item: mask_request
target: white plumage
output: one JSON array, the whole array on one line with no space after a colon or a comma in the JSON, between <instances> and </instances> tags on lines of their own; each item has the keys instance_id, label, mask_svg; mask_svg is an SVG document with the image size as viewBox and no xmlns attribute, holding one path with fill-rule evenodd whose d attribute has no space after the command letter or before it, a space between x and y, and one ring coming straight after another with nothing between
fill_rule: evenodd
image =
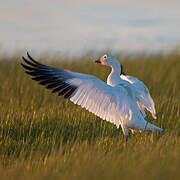
<instances>
[{"instance_id":1,"label":"white plumage","mask_svg":"<svg viewBox=\"0 0 180 180\"><path fill-rule=\"evenodd\" d=\"M112 71L109 76L106 83L95 77L90 75L77 73L62 69L52 67L41 64L36 61L27 53L29 60L28 60L23 57L23 59L26 64L21 64L27 71L25 72L33 76L33 80L39 81L40 84L46 86L46 88L51 89L53 93L57 93L59 96L63 96L64 98L68 98L74 103L80 105L101 118L114 124L118 127L121 126L122 129L125 136L128 137L128 129L136 130L140 130L161 131L162 129L152 124L147 122L144 118L146 116L145 109L149 110L154 118L156 118L155 113L154 103L151 97L147 88L141 81L136 78L129 76L127 76L121 73L121 67L119 61L113 56L108 54L103 56L95 62L112 67Z\"/></svg>"},{"instance_id":2,"label":"white plumage","mask_svg":"<svg viewBox=\"0 0 180 180\"><path fill-rule=\"evenodd\" d=\"M154 119L157 119L156 114L155 108L154 106L154 102L150 94L148 89L143 82L136 78L131 76L126 76L128 75L121 74L120 77L122 79L126 81L127 81L132 84L132 88L134 89L136 96L136 101L138 106L144 117L146 117L145 109L149 111Z\"/></svg>"}]
</instances>

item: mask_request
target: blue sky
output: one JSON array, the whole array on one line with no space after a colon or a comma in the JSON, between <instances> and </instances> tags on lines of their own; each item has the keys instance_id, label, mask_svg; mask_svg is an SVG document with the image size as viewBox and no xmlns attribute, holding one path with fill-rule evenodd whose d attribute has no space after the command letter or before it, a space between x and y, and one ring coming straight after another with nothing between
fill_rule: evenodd
<instances>
[{"instance_id":1,"label":"blue sky","mask_svg":"<svg viewBox=\"0 0 180 180\"><path fill-rule=\"evenodd\" d=\"M5 53L24 52L28 50L31 52L40 53L47 52L51 54L57 54L62 55L67 52L73 55L81 54L83 52L91 50L100 51L107 49L118 52L124 51L131 52L137 51L156 52L161 50L166 51L174 48L180 44L180 0L153 0L149 1L137 0L128 0L124 1L112 0L111 1L101 0L97 1L93 0L52 0L54 1L46 0L19 0L15 1L9 0L1 1L0 12L0 41L1 53Z\"/></svg>"}]
</instances>

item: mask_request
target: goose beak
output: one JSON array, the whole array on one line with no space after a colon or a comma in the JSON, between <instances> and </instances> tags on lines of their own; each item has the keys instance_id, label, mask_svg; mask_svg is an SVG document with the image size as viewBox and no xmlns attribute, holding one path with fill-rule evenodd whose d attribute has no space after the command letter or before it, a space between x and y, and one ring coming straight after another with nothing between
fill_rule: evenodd
<instances>
[{"instance_id":1,"label":"goose beak","mask_svg":"<svg viewBox=\"0 0 180 180\"><path fill-rule=\"evenodd\" d=\"M94 62L97 63L101 64L101 61L99 59Z\"/></svg>"}]
</instances>

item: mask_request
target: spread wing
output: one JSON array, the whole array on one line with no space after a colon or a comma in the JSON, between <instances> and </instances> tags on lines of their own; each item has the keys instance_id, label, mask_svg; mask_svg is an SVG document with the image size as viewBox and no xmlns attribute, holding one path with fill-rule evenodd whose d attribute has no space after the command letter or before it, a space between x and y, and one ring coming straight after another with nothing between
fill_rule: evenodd
<instances>
[{"instance_id":1,"label":"spread wing","mask_svg":"<svg viewBox=\"0 0 180 180\"><path fill-rule=\"evenodd\" d=\"M23 63L21 63L24 68L26 73L32 76L32 79L39 82L39 83L52 91L52 93L56 93L60 96L70 99L74 103L80 105L101 118L115 124L118 128L121 123L126 123L124 122L132 119L132 107L131 102L129 97L128 99L128 94L123 87L113 87L108 85L99 79L93 76L85 74L76 73L71 71L44 65L36 61L27 53L28 60L23 57Z\"/></svg>"},{"instance_id":2,"label":"spread wing","mask_svg":"<svg viewBox=\"0 0 180 180\"><path fill-rule=\"evenodd\" d=\"M131 76L124 75L120 75L120 76L122 79L127 81L132 84L134 89L135 89L136 98L137 100L137 104L144 117L146 116L145 109L149 111L150 112L151 112L153 118L156 119L156 114L154 102L150 94L148 89L143 82L136 78Z\"/></svg>"}]
</instances>

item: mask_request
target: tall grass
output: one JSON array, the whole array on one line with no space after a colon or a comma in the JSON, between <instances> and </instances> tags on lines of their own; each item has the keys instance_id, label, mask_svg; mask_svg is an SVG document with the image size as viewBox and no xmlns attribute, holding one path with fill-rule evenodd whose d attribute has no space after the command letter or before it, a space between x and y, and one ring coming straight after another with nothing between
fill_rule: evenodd
<instances>
[{"instance_id":1,"label":"tall grass","mask_svg":"<svg viewBox=\"0 0 180 180\"><path fill-rule=\"evenodd\" d=\"M126 56L118 58L123 65L125 73L135 76L144 82L148 87L155 102L158 119L153 121L149 113L147 119L151 122L165 129L162 133L152 133L145 132L130 136L129 140L126 146L124 144L124 138L121 129L117 129L114 125L102 120L94 115L67 100L52 94L50 92L33 81L23 71L20 65L20 57L14 57L10 59L2 57L0 61L0 179L180 179L180 100L180 56L174 52L166 56L160 55L148 55ZM93 61L89 61L89 57L80 57L79 60L73 61L63 58L56 58L56 61L47 61L41 57L40 61L50 65L67 69L78 72L92 74L105 81L110 69L93 63Z\"/></svg>"}]
</instances>

